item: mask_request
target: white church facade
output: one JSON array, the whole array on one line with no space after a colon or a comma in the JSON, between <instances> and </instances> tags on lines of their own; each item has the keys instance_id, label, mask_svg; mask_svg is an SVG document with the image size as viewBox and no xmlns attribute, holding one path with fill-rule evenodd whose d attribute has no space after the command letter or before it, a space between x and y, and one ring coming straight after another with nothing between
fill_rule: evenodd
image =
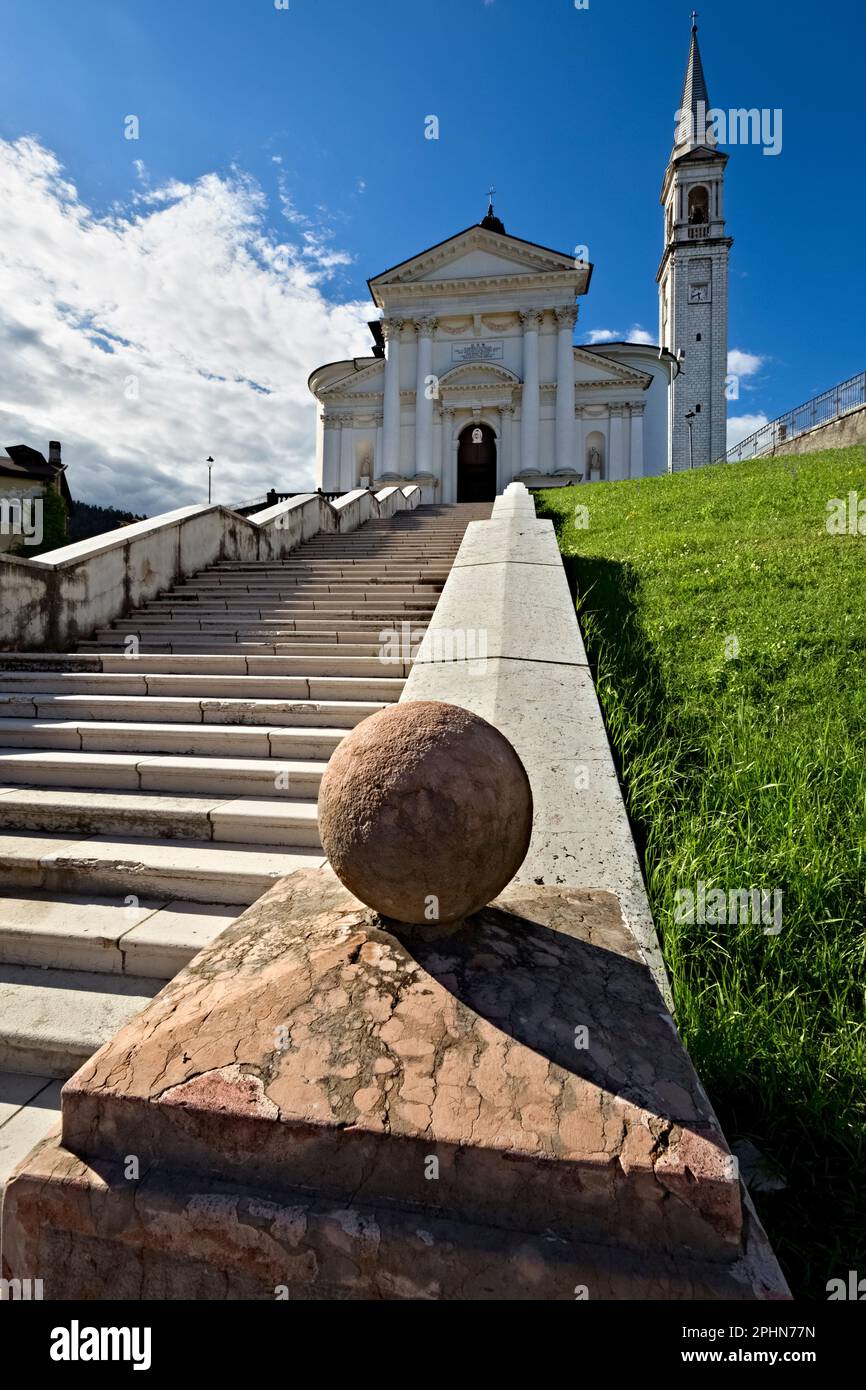
<instances>
[{"instance_id":1,"label":"white church facade","mask_svg":"<svg viewBox=\"0 0 866 1390\"><path fill-rule=\"evenodd\" d=\"M319 405L318 486L327 493L411 483L420 485L425 503L492 500L514 479L534 487L637 478L708 462L724 452L727 309L727 250L720 193L726 157L710 146L705 118L702 130L682 119L664 183L665 251L659 278L661 345L606 343L602 346L575 346L579 301L589 291L593 268L587 261L508 234L491 206L483 220L368 281L380 317L370 323L374 343L369 356L326 364L312 373L309 385ZM694 27L682 106L707 98Z\"/></svg>"}]
</instances>

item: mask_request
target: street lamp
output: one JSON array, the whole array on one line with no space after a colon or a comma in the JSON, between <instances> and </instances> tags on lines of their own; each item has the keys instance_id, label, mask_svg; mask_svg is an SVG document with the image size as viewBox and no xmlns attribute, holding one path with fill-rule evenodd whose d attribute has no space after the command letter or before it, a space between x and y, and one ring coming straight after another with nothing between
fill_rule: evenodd
<instances>
[{"instance_id":1,"label":"street lamp","mask_svg":"<svg viewBox=\"0 0 866 1390\"><path fill-rule=\"evenodd\" d=\"M212 489L212 469L214 462L213 458L210 455L206 461L208 468L208 504L211 505Z\"/></svg>"},{"instance_id":2,"label":"street lamp","mask_svg":"<svg viewBox=\"0 0 866 1390\"><path fill-rule=\"evenodd\" d=\"M688 411L684 417L688 424L689 436L690 471L693 469L693 428L692 423L697 413L693 411Z\"/></svg>"}]
</instances>

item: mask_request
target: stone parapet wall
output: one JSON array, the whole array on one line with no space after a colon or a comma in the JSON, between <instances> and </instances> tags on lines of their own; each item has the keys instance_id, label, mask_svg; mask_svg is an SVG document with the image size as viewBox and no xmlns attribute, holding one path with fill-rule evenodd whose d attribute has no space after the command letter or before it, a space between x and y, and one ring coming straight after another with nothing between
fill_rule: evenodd
<instances>
[{"instance_id":1,"label":"stone parapet wall","mask_svg":"<svg viewBox=\"0 0 866 1390\"><path fill-rule=\"evenodd\" d=\"M0 556L0 650L67 650L102 626L147 602L171 586L219 560L265 560L279 558L321 531L351 531L368 520L418 506L421 498L420 488L410 487L373 493L358 490L332 503L315 493L295 497L245 518L223 506L188 506L34 557Z\"/></svg>"},{"instance_id":2,"label":"stone parapet wall","mask_svg":"<svg viewBox=\"0 0 866 1390\"><path fill-rule=\"evenodd\" d=\"M774 455L792 455L810 453L825 449L832 449L848 447L859 444L866 444L866 406L860 406L824 424L819 425L784 442L778 442L770 452Z\"/></svg>"},{"instance_id":3,"label":"stone parapet wall","mask_svg":"<svg viewBox=\"0 0 866 1390\"><path fill-rule=\"evenodd\" d=\"M602 889L618 894L628 924L640 943L662 992L670 995L636 850L552 522L537 519L533 498L522 484L513 482L496 502L490 522L471 522L400 700L438 699L466 707L494 724L514 745L529 775L534 801L534 837L517 882Z\"/></svg>"}]
</instances>

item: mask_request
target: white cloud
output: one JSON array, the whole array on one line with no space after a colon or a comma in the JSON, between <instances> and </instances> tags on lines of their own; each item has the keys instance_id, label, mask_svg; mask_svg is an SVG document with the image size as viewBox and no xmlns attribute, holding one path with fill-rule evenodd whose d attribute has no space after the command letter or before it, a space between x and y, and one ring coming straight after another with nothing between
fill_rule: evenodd
<instances>
[{"instance_id":1,"label":"white cloud","mask_svg":"<svg viewBox=\"0 0 866 1390\"><path fill-rule=\"evenodd\" d=\"M45 451L49 437L62 440L72 496L152 513L206 498L206 456L215 456L214 496L224 502L252 500L271 486L290 492L314 482L315 403L305 382L318 364L368 351L370 305L328 302L320 286L334 268L347 263L347 254L329 245L329 233L297 214L301 245L281 241L266 228L266 199L256 182L239 172L151 190L143 164L137 171L141 185L124 209L100 216L84 205L53 154L31 139L0 143L0 420L3 444L24 442Z\"/></svg>"},{"instance_id":2,"label":"white cloud","mask_svg":"<svg viewBox=\"0 0 866 1390\"><path fill-rule=\"evenodd\" d=\"M755 375L764 364L765 358L736 349L731 349L728 353L727 366L728 372L741 378Z\"/></svg>"},{"instance_id":3,"label":"white cloud","mask_svg":"<svg viewBox=\"0 0 866 1390\"><path fill-rule=\"evenodd\" d=\"M767 416L762 413L757 413L727 418L727 449L731 450L744 439L761 428L769 422Z\"/></svg>"},{"instance_id":4,"label":"white cloud","mask_svg":"<svg viewBox=\"0 0 866 1390\"><path fill-rule=\"evenodd\" d=\"M635 323L626 335L617 330L601 329L591 330L587 340L589 345L593 345L612 342L626 342L636 344L647 344L651 345L655 343L654 337L639 325Z\"/></svg>"}]
</instances>

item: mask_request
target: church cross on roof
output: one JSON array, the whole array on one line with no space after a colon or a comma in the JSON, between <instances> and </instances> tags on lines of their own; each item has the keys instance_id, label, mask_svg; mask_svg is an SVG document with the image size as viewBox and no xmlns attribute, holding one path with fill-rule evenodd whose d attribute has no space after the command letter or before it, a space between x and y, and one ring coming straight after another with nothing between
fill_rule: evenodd
<instances>
[{"instance_id":1,"label":"church cross on roof","mask_svg":"<svg viewBox=\"0 0 866 1390\"><path fill-rule=\"evenodd\" d=\"M495 215L493 198L496 192L495 187L491 186L488 192L489 202L486 216L481 221L480 226L489 230L495 231L501 234L506 234L504 223Z\"/></svg>"}]
</instances>

